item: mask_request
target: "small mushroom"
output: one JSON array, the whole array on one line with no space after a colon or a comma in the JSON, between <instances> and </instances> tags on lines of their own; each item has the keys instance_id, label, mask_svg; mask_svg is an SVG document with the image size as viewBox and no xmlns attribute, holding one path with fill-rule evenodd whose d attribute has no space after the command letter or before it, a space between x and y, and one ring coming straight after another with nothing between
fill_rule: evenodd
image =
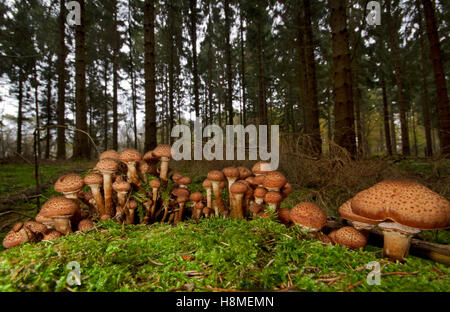
<instances>
[{"instance_id":1,"label":"small mushroom","mask_svg":"<svg viewBox=\"0 0 450 312\"><path fill-rule=\"evenodd\" d=\"M31 232L34 240L36 241L40 241L48 231L48 228L43 224L38 222L32 221L26 221L23 226L30 232Z\"/></svg>"},{"instance_id":2,"label":"small mushroom","mask_svg":"<svg viewBox=\"0 0 450 312\"><path fill-rule=\"evenodd\" d=\"M201 216L202 212L205 207L205 206L202 201L197 201L199 202L196 202L193 208L193 219L198 220Z\"/></svg>"},{"instance_id":3,"label":"small mushroom","mask_svg":"<svg viewBox=\"0 0 450 312\"><path fill-rule=\"evenodd\" d=\"M255 176L265 175L270 172L272 171L270 164L266 162L262 161L259 161L261 162L257 162L252 168L252 171Z\"/></svg>"},{"instance_id":4,"label":"small mushroom","mask_svg":"<svg viewBox=\"0 0 450 312\"><path fill-rule=\"evenodd\" d=\"M49 231L50 230L55 229L55 227L53 219L49 217L46 217L38 213L35 218L36 221L45 225Z\"/></svg>"},{"instance_id":5,"label":"small mushroom","mask_svg":"<svg viewBox=\"0 0 450 312\"><path fill-rule=\"evenodd\" d=\"M148 181L148 177L147 175L150 171L150 166L146 161L142 160L140 160L137 164L137 171L140 178L144 183L147 183Z\"/></svg>"},{"instance_id":6,"label":"small mushroom","mask_svg":"<svg viewBox=\"0 0 450 312\"><path fill-rule=\"evenodd\" d=\"M243 200L244 195L247 191L248 187L246 184L240 182L236 182L231 185L230 192L234 197L235 198L235 202L230 212L230 217L233 218L244 218Z\"/></svg>"},{"instance_id":7,"label":"small mushroom","mask_svg":"<svg viewBox=\"0 0 450 312\"><path fill-rule=\"evenodd\" d=\"M266 193L264 197L264 201L269 205L269 209L273 212L277 211L278 204L282 201L282 197L280 193L271 191L270 191Z\"/></svg>"},{"instance_id":8,"label":"small mushroom","mask_svg":"<svg viewBox=\"0 0 450 312\"><path fill-rule=\"evenodd\" d=\"M228 191L230 195L231 193L231 185L239 178L240 174L239 170L237 168L231 167L226 167L228 168L224 168L222 171L228 182ZM231 202L231 196L229 196L230 203L230 207L232 205Z\"/></svg>"},{"instance_id":9,"label":"small mushroom","mask_svg":"<svg viewBox=\"0 0 450 312\"><path fill-rule=\"evenodd\" d=\"M94 228L94 222L92 220L88 219L83 219L85 220L81 220L78 225L78 230L80 231L89 230L93 228Z\"/></svg>"},{"instance_id":10,"label":"small mushroom","mask_svg":"<svg viewBox=\"0 0 450 312\"><path fill-rule=\"evenodd\" d=\"M111 215L105 214L100 217L100 221L110 220L112 217Z\"/></svg>"},{"instance_id":11,"label":"small mushroom","mask_svg":"<svg viewBox=\"0 0 450 312\"><path fill-rule=\"evenodd\" d=\"M259 187L264 187L264 185L265 175L259 175L255 177L254 177L253 181L256 186Z\"/></svg>"},{"instance_id":12,"label":"small mushroom","mask_svg":"<svg viewBox=\"0 0 450 312\"><path fill-rule=\"evenodd\" d=\"M365 235L364 235L354 228L350 226L345 227L341 228L334 233L332 239L330 236L330 240L336 244L342 245L347 247L351 249L355 249L364 248L367 244L367 239Z\"/></svg>"},{"instance_id":13,"label":"small mushroom","mask_svg":"<svg viewBox=\"0 0 450 312\"><path fill-rule=\"evenodd\" d=\"M125 204L127 197L129 190L130 192L131 187L130 183L127 182L120 178L118 178L113 184L112 186L113 190L117 192L118 201L120 206L124 208Z\"/></svg>"},{"instance_id":14,"label":"small mushroom","mask_svg":"<svg viewBox=\"0 0 450 312\"><path fill-rule=\"evenodd\" d=\"M82 177L78 174L72 173L73 174L69 174L62 176L55 182L54 187L55 191L59 193L63 193L63 195L67 198L78 200L78 194L82 189L84 185L84 181Z\"/></svg>"},{"instance_id":15,"label":"small mushroom","mask_svg":"<svg viewBox=\"0 0 450 312\"><path fill-rule=\"evenodd\" d=\"M264 202L264 198L267 192L266 188L258 187L256 188L255 189L253 195L257 204L262 204Z\"/></svg>"},{"instance_id":16,"label":"small mushroom","mask_svg":"<svg viewBox=\"0 0 450 312\"><path fill-rule=\"evenodd\" d=\"M98 210L97 213L104 213L105 209L104 204L104 200L102 196L101 191L100 189L103 183L103 176L100 174L96 173L92 173L87 175L84 179L84 183L90 187L93 196Z\"/></svg>"},{"instance_id":17,"label":"small mushroom","mask_svg":"<svg viewBox=\"0 0 450 312\"><path fill-rule=\"evenodd\" d=\"M159 180L157 179L153 179L155 180L150 181L150 185L152 188L152 205L150 213L150 217L153 221L153 219L155 216L156 205L158 198L158 191L161 186L161 184Z\"/></svg>"},{"instance_id":18,"label":"small mushroom","mask_svg":"<svg viewBox=\"0 0 450 312\"><path fill-rule=\"evenodd\" d=\"M280 191L280 189L286 185L287 181L285 177L282 173L281 173L277 171L273 171L268 173L265 177L263 184L264 188L265 188L269 191L281 192Z\"/></svg>"},{"instance_id":19,"label":"small mushroom","mask_svg":"<svg viewBox=\"0 0 450 312\"><path fill-rule=\"evenodd\" d=\"M112 195L112 176L118 169L118 164L116 160L106 158L101 160L97 163L96 167L100 172L103 176L103 185L105 201L105 207L104 211L99 210L99 215L101 216L107 214L111 216L114 215L114 204Z\"/></svg>"},{"instance_id":20,"label":"small mushroom","mask_svg":"<svg viewBox=\"0 0 450 312\"><path fill-rule=\"evenodd\" d=\"M245 167L241 166L237 168L239 171L239 178L240 180L244 180L251 176L252 175L252 171Z\"/></svg>"},{"instance_id":21,"label":"small mushroom","mask_svg":"<svg viewBox=\"0 0 450 312\"><path fill-rule=\"evenodd\" d=\"M170 160L172 155L172 150L170 145L159 145L154 149L153 153L156 157L160 158L161 162L160 178L163 182L167 182L169 163Z\"/></svg>"},{"instance_id":22,"label":"small mushroom","mask_svg":"<svg viewBox=\"0 0 450 312\"><path fill-rule=\"evenodd\" d=\"M11 230L5 237L3 240L3 247L7 249L11 248L24 243L28 242L30 239L29 233L23 225L25 225L21 222L16 224L15 224Z\"/></svg>"},{"instance_id":23,"label":"small mushroom","mask_svg":"<svg viewBox=\"0 0 450 312\"><path fill-rule=\"evenodd\" d=\"M179 187L188 189L187 185L191 184L191 179L188 177L182 177L178 179L176 183L177 183Z\"/></svg>"},{"instance_id":24,"label":"small mushroom","mask_svg":"<svg viewBox=\"0 0 450 312\"><path fill-rule=\"evenodd\" d=\"M298 226L304 231L315 232L320 231L326 224L327 220L327 216L325 212L321 208L315 204L307 202L302 202L293 207L290 211L290 216L293 223Z\"/></svg>"},{"instance_id":25,"label":"small mushroom","mask_svg":"<svg viewBox=\"0 0 450 312\"><path fill-rule=\"evenodd\" d=\"M206 191L207 203L207 207L212 208L212 184L210 180L206 179L205 178L202 185L203 187ZM218 215L218 210L217 213L216 215Z\"/></svg>"},{"instance_id":26,"label":"small mushroom","mask_svg":"<svg viewBox=\"0 0 450 312\"><path fill-rule=\"evenodd\" d=\"M281 190L281 194L283 197L283 201L292 191L292 187L290 183L286 183L282 189Z\"/></svg>"},{"instance_id":27,"label":"small mushroom","mask_svg":"<svg viewBox=\"0 0 450 312\"><path fill-rule=\"evenodd\" d=\"M71 220L74 215L79 211L78 203L74 200L59 196L50 199L41 207L40 213L42 216L52 218L55 226L55 229L64 235L66 235L72 232L71 224Z\"/></svg>"},{"instance_id":28,"label":"small mushroom","mask_svg":"<svg viewBox=\"0 0 450 312\"><path fill-rule=\"evenodd\" d=\"M208 173L207 178L212 184L215 199L217 202L218 207L221 212L224 213L226 209L225 208L221 195L220 186L220 182L224 181L225 178L223 173L221 171L217 170L213 170ZM219 211L216 211L216 216L218 216Z\"/></svg>"},{"instance_id":29,"label":"small mushroom","mask_svg":"<svg viewBox=\"0 0 450 312\"><path fill-rule=\"evenodd\" d=\"M107 150L100 154L99 159L99 160L108 159L112 159L118 161L120 157L120 156L118 152L114 150Z\"/></svg>"},{"instance_id":30,"label":"small mushroom","mask_svg":"<svg viewBox=\"0 0 450 312\"><path fill-rule=\"evenodd\" d=\"M179 179L183 177L183 175L181 173L177 172L176 172L172 174L171 178L173 182L177 183Z\"/></svg>"},{"instance_id":31,"label":"small mushroom","mask_svg":"<svg viewBox=\"0 0 450 312\"><path fill-rule=\"evenodd\" d=\"M62 234L59 232L55 230L51 230L45 234L42 240L45 241L51 241L59 238L62 237Z\"/></svg>"},{"instance_id":32,"label":"small mushroom","mask_svg":"<svg viewBox=\"0 0 450 312\"><path fill-rule=\"evenodd\" d=\"M287 226L289 226L292 221L291 220L290 213L289 209L285 208L280 208L278 211L278 220L283 224Z\"/></svg>"},{"instance_id":33,"label":"small mushroom","mask_svg":"<svg viewBox=\"0 0 450 312\"><path fill-rule=\"evenodd\" d=\"M211 218L209 217L213 214L214 210L211 208L206 206L206 207L203 208L202 212L206 218Z\"/></svg>"},{"instance_id":34,"label":"small mushroom","mask_svg":"<svg viewBox=\"0 0 450 312\"><path fill-rule=\"evenodd\" d=\"M125 149L120 155L119 159L124 163L127 165L127 179L129 183L133 183L134 184L140 189L141 185L137 171L136 165L142 158L142 154L138 151L135 149Z\"/></svg>"},{"instance_id":35,"label":"small mushroom","mask_svg":"<svg viewBox=\"0 0 450 312\"><path fill-rule=\"evenodd\" d=\"M135 222L135 210L138 206L138 203L134 200L129 200L126 205L125 213L126 217L126 224L134 224Z\"/></svg>"},{"instance_id":36,"label":"small mushroom","mask_svg":"<svg viewBox=\"0 0 450 312\"><path fill-rule=\"evenodd\" d=\"M177 202L179 205L179 210L175 217L174 222L176 224L177 224L183 220L183 217L185 204L188 200L188 196L181 196L177 197Z\"/></svg>"},{"instance_id":37,"label":"small mushroom","mask_svg":"<svg viewBox=\"0 0 450 312\"><path fill-rule=\"evenodd\" d=\"M255 202L252 202L249 207L249 211L251 212L253 217L256 217L260 212L265 210L265 205L263 204L259 204Z\"/></svg>"}]
</instances>

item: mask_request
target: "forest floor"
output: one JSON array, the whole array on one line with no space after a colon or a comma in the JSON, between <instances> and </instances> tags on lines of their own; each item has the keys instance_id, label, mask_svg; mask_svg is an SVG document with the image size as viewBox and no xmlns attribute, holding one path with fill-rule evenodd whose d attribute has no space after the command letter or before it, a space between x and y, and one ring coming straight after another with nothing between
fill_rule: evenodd
<instances>
[{"instance_id":1,"label":"forest floor","mask_svg":"<svg viewBox=\"0 0 450 312\"><path fill-rule=\"evenodd\" d=\"M72 234L55 241L35 244L25 244L7 251L0 246L0 291L215 291L252 290L281 291L285 290L304 291L450 291L450 266L409 255L405 263L394 263L382 258L380 247L368 246L363 250L352 250L339 246L324 245L319 241L309 239L295 227L286 228L273 219L239 220L225 220L212 218L199 221L186 221L175 227L165 224L123 226L109 221L98 223L92 231ZM445 160L391 160L374 159L356 162L343 159L332 159L287 161L282 159L279 170L285 173L294 190L281 206L290 207L302 201L314 201L334 217L338 206L360 191L386 178L409 178L417 180L450 199L450 162ZM35 187L33 166L25 163L0 164L0 241L14 223L37 215L35 197L16 197L18 193ZM202 182L209 170L241 165L251 166L251 162L192 162L171 162L175 170L192 177L191 191L200 191ZM40 168L41 184L52 182L60 175L72 172L83 173L94 166L96 162L46 162ZM450 231L423 231L418 237L428 241L450 245ZM372 261L379 261L381 268L381 285L369 285L366 281L369 270L365 266ZM66 265L72 261L79 262L81 270L81 286L71 286L65 283L71 268ZM40 195L41 203L56 194L50 184ZM7 198L15 198L13 203L7 202Z\"/></svg>"}]
</instances>

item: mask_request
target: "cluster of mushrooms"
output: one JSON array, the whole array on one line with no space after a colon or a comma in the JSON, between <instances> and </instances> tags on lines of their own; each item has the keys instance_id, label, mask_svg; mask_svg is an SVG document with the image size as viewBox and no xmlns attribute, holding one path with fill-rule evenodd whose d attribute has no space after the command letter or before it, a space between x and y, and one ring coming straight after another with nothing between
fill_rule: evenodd
<instances>
[{"instance_id":1,"label":"cluster of mushrooms","mask_svg":"<svg viewBox=\"0 0 450 312\"><path fill-rule=\"evenodd\" d=\"M283 174L272 170L267 162L259 161L250 170L245 167L231 167L210 171L202 184L205 193L198 191L191 193L188 186L192 179L177 172L172 173L169 164L173 151L169 145L160 145L143 155L135 149L126 149L120 153L111 149L102 153L96 166L84 178L74 173L62 176L55 182L54 189L63 195L47 200L34 220L16 224L3 240L3 247L8 248L30 241L52 240L75 231L94 228L94 221L111 219L124 224L148 224L156 222L167 222L175 224L189 218L196 220L213 217L230 218L268 218L273 215L286 226L297 226L311 237L319 239L325 243L339 244L355 250L366 246L370 231L377 227L383 231L384 237L383 255L401 261L408 253L411 237L422 229L450 228L450 201L415 181L393 180L383 181L359 193L339 208L339 215L351 224L326 234L321 231L327 228L327 214L316 204L308 202L299 203L291 209L281 208L281 202L291 193L292 188ZM145 209L144 217L139 217L136 212L139 205Z\"/></svg>"}]
</instances>

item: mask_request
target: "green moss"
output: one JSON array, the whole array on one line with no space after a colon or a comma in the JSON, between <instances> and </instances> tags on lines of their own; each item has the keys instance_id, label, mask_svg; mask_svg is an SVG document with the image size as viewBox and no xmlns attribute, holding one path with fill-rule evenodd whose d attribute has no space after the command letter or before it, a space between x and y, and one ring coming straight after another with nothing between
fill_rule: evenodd
<instances>
[{"instance_id":1,"label":"green moss","mask_svg":"<svg viewBox=\"0 0 450 312\"><path fill-rule=\"evenodd\" d=\"M226 220L211 218L198 223L191 221L175 226L157 224L150 226L126 226L122 232L122 226L111 222L102 222L93 230L87 233L75 233L53 242L43 242L36 244L26 244L0 253L0 291L164 291L180 288L184 285L194 283L197 291L207 291L211 288L250 290L272 290L293 285L296 290L317 291L346 291L351 283L363 282L351 291L448 291L450 267L410 256L406 264L382 263L382 273L393 272L407 272L416 274L404 276L388 275L381 278L381 286L370 286L365 281L369 271L364 268L368 262L381 260L378 248L370 247L365 251L354 251L338 246L323 245L318 241L305 239L303 233L294 228L287 228L271 220L259 218L251 221L239 220ZM70 286L65 282L70 270L65 266L72 261L79 262L81 269L81 286ZM319 278L342 277L330 285ZM192 255L193 259L183 259L183 255Z\"/></svg>"}]
</instances>

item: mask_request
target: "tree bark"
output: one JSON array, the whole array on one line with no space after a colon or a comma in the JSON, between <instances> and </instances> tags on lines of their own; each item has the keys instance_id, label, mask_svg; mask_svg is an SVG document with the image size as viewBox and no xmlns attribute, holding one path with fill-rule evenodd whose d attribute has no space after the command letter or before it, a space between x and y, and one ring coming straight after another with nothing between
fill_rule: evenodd
<instances>
[{"instance_id":1,"label":"tree bark","mask_svg":"<svg viewBox=\"0 0 450 312\"><path fill-rule=\"evenodd\" d=\"M23 114L23 85L22 70L23 69L19 68L19 86L18 103L17 124L17 134L16 151L19 156L22 152L22 136Z\"/></svg>"},{"instance_id":2,"label":"tree bark","mask_svg":"<svg viewBox=\"0 0 450 312\"><path fill-rule=\"evenodd\" d=\"M144 22L145 54L145 147L145 151L152 150L156 147L157 143L156 107L156 100L155 61L155 23L154 0L146 0L145 3Z\"/></svg>"},{"instance_id":3,"label":"tree bark","mask_svg":"<svg viewBox=\"0 0 450 312\"><path fill-rule=\"evenodd\" d=\"M233 123L233 108L232 104L233 98L232 71L231 50L230 35L231 37L230 14L229 0L224 0L225 22L226 44L225 48L226 62L227 87L226 107L228 118L227 124L232 125Z\"/></svg>"},{"instance_id":4,"label":"tree bark","mask_svg":"<svg viewBox=\"0 0 450 312\"><path fill-rule=\"evenodd\" d=\"M59 35L58 58L57 64L58 78L58 91L57 114L57 122L59 126L65 126L65 60L66 56L65 35L65 11L64 0L60 0L60 11L58 20L59 30ZM62 127L57 127L57 159L66 159L66 146L65 129Z\"/></svg>"},{"instance_id":5,"label":"tree bark","mask_svg":"<svg viewBox=\"0 0 450 312\"><path fill-rule=\"evenodd\" d=\"M356 155L355 129L354 118L351 65L349 46L349 38L347 28L347 20L345 3L340 0L329 0L328 3L331 13L330 24L332 32L332 44L333 66L334 77L333 82L335 110L335 131L334 135L336 144L346 149L352 156Z\"/></svg>"},{"instance_id":6,"label":"tree bark","mask_svg":"<svg viewBox=\"0 0 450 312\"><path fill-rule=\"evenodd\" d=\"M390 130L389 115L388 103L386 91L386 85L384 77L382 73L381 74L381 78L380 76L382 90L383 106L384 128L386 147L386 151L388 155L388 156L392 156L391 132Z\"/></svg>"},{"instance_id":7,"label":"tree bark","mask_svg":"<svg viewBox=\"0 0 450 312\"><path fill-rule=\"evenodd\" d=\"M192 47L193 71L194 104L195 115L198 119L200 116L200 111L199 88L198 66L197 39L197 0L189 0L190 10L190 31Z\"/></svg>"},{"instance_id":8,"label":"tree bark","mask_svg":"<svg viewBox=\"0 0 450 312\"><path fill-rule=\"evenodd\" d=\"M246 86L246 69L245 50L244 39L243 34L244 30L242 14L242 8L240 8L240 16L239 14L240 22L240 38L241 60L241 74L242 96L242 122L244 127L246 127L247 114L246 105L247 101Z\"/></svg>"},{"instance_id":9,"label":"tree bark","mask_svg":"<svg viewBox=\"0 0 450 312\"><path fill-rule=\"evenodd\" d=\"M441 153L447 157L450 157L450 108L446 83L445 73L443 67L442 52L440 46L440 42L436 22L433 4L430 0L422 0L422 6L423 4L427 32L430 48L430 55L432 60L434 73L434 77L437 95L438 116L441 132L441 143L442 149Z\"/></svg>"},{"instance_id":10,"label":"tree bark","mask_svg":"<svg viewBox=\"0 0 450 312\"><path fill-rule=\"evenodd\" d=\"M118 4L116 0L113 5L114 27L114 32L113 55L113 100L112 104L113 116L112 134L113 144L113 149L118 151L118 71L118 67L119 45L120 35L118 31L118 23L117 10L118 10L117 6Z\"/></svg>"},{"instance_id":11,"label":"tree bark","mask_svg":"<svg viewBox=\"0 0 450 312\"><path fill-rule=\"evenodd\" d=\"M81 16L81 25L76 26L75 40L76 44L75 62L76 78L76 92L75 96L76 106L76 129L87 132L87 115L86 92L86 61L85 38L85 0L80 0ZM83 133L75 130L73 158L75 159L86 158L86 159L90 157L90 153L88 137Z\"/></svg>"},{"instance_id":12,"label":"tree bark","mask_svg":"<svg viewBox=\"0 0 450 312\"><path fill-rule=\"evenodd\" d=\"M264 69L264 60L263 27L262 23L263 13L264 8L260 6L259 1L257 5L258 12L257 21L256 20L257 25L258 57L257 63L258 69L257 80L258 78L258 123L261 125L267 125L267 111L265 94Z\"/></svg>"}]
</instances>

